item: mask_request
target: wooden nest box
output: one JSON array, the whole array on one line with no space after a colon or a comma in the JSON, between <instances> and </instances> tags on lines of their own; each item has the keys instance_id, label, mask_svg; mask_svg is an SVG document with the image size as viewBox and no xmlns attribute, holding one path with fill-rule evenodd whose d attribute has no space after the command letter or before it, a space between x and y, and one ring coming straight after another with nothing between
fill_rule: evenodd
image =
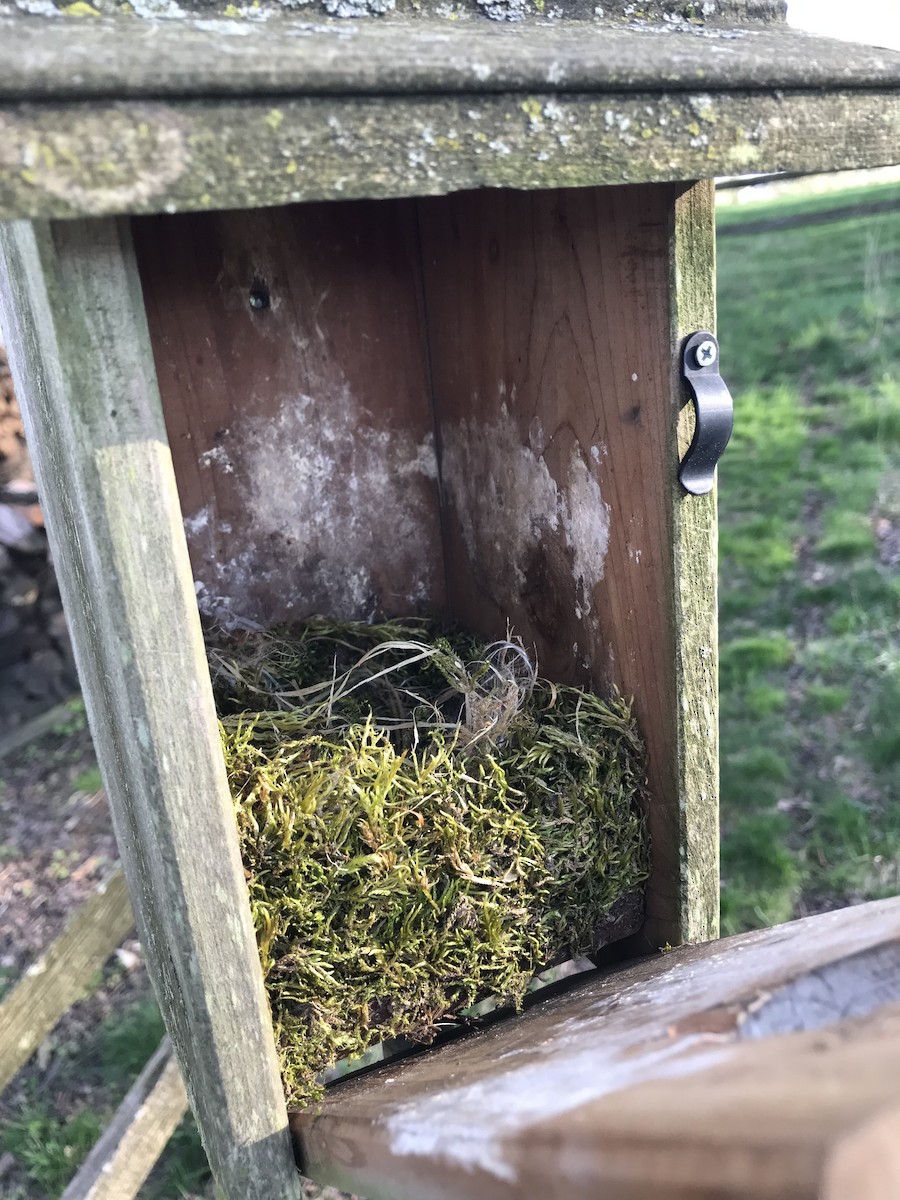
<instances>
[{"instance_id":1,"label":"wooden nest box","mask_svg":"<svg viewBox=\"0 0 900 1200\"><path fill-rule=\"evenodd\" d=\"M247 5L94 2L42 8L1 0L0 317L21 397L95 740L151 973L222 1195L241 1200L299 1196L203 646L200 614L232 626L265 627L318 612L344 619L441 613L488 637L514 625L551 679L631 694L648 747L652 862L644 923L627 954L716 937L718 912L715 493L678 481L696 422L686 370L712 365L682 356L687 338L714 328L713 176L874 166L898 160L900 56L790 32L778 0L592 2L377 0L257 0ZM586 1047L610 1037L590 1014L629 987L657 988L662 959L559 1002L491 1031L490 1051L441 1049L387 1080L348 1085L293 1125L308 1170L376 1197L512 1196L526 1177L552 1196L712 1196L640 1152L616 1156L641 1120L626 1106L615 1130L587 1068L567 1069L560 1023L582 1021ZM573 1095L571 1122L533 1102L515 1124L520 1084L496 1081L497 1061L559 1036L559 1054L519 1083L533 1095ZM451 1105L445 1072L481 1062ZM730 1191L721 1180L718 1195L814 1195L815 1191ZM723 1012L741 990L720 985Z\"/></svg>"}]
</instances>

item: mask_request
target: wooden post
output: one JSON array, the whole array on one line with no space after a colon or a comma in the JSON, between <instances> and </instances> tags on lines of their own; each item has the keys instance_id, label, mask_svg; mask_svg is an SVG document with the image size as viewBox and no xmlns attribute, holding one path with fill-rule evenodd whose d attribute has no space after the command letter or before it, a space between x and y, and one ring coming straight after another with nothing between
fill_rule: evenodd
<instances>
[{"instance_id":1,"label":"wooden post","mask_svg":"<svg viewBox=\"0 0 900 1200\"><path fill-rule=\"evenodd\" d=\"M60 1200L133 1200L164 1150L187 1108L187 1097L169 1039L165 1037L122 1102L114 1117L67 1188Z\"/></svg>"},{"instance_id":2,"label":"wooden post","mask_svg":"<svg viewBox=\"0 0 900 1200\"><path fill-rule=\"evenodd\" d=\"M300 1194L287 1131L286 1112L245 886L186 546L131 239L127 223L104 220L66 223L11 223L0 227L0 314L31 448L90 720L148 965L221 1195L229 1200L295 1200Z\"/></svg>"},{"instance_id":3,"label":"wooden post","mask_svg":"<svg viewBox=\"0 0 900 1200\"><path fill-rule=\"evenodd\" d=\"M667 848L678 847L678 862L671 861L671 872L677 875L677 941L694 943L719 936L719 818L717 542L716 490L704 496L688 495L673 478L671 540L674 624L676 628L674 686L669 703L676 725L674 765L678 803L668 811L679 823L666 840ZM678 457L685 453L693 433L693 408L686 401L679 349L684 339L696 330L715 330L715 196L713 180L704 180L682 189L674 202L669 257L673 395L683 399L677 428ZM652 943L657 922L664 930L676 914L664 911L661 922L648 903L648 935Z\"/></svg>"},{"instance_id":4,"label":"wooden post","mask_svg":"<svg viewBox=\"0 0 900 1200\"><path fill-rule=\"evenodd\" d=\"M64 1013L90 990L90 981L133 928L134 921L122 872L117 868L87 901L77 909L64 930L27 969L0 1006L0 1092L4 1089L56 1025Z\"/></svg>"}]
</instances>

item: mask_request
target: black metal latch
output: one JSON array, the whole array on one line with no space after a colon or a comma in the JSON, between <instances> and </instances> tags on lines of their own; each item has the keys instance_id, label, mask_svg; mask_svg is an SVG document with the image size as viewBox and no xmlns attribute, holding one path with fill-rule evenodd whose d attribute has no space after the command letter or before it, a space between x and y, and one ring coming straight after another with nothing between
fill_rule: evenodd
<instances>
[{"instance_id":1,"label":"black metal latch","mask_svg":"<svg viewBox=\"0 0 900 1200\"><path fill-rule=\"evenodd\" d=\"M708 493L713 488L715 467L729 440L733 429L733 400L719 372L719 346L716 338L709 332L701 331L688 338L683 347L683 373L694 399L696 415L695 432L690 446L680 464L679 479L686 491L696 495Z\"/></svg>"}]
</instances>

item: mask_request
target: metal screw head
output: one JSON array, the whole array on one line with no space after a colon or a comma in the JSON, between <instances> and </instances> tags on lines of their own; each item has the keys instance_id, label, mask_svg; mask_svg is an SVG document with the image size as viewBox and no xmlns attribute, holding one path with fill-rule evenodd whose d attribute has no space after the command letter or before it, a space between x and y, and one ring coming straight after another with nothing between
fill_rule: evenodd
<instances>
[{"instance_id":1,"label":"metal screw head","mask_svg":"<svg viewBox=\"0 0 900 1200\"><path fill-rule=\"evenodd\" d=\"M694 354L698 367L707 367L712 365L716 362L718 355L718 350L716 344L711 340L708 339L703 341L695 347Z\"/></svg>"}]
</instances>

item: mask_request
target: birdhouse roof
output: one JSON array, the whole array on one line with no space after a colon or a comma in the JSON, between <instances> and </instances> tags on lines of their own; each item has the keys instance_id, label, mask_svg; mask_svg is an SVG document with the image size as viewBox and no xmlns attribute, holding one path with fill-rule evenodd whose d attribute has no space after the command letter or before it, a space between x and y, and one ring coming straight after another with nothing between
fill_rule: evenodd
<instances>
[{"instance_id":1,"label":"birdhouse roof","mask_svg":"<svg viewBox=\"0 0 900 1200\"><path fill-rule=\"evenodd\" d=\"M538 187L693 179L760 171L841 169L894 162L900 121L900 53L812 36L786 27L778 0L708 0L704 3L570 3L556 7L547 0L473 0L405 6L406 0L256 0L240 6L171 0L80 0L58 7L49 0L0 1L0 37L6 66L0 81L0 218L91 215L257 206L311 199L424 195L483 186Z\"/></svg>"}]
</instances>

